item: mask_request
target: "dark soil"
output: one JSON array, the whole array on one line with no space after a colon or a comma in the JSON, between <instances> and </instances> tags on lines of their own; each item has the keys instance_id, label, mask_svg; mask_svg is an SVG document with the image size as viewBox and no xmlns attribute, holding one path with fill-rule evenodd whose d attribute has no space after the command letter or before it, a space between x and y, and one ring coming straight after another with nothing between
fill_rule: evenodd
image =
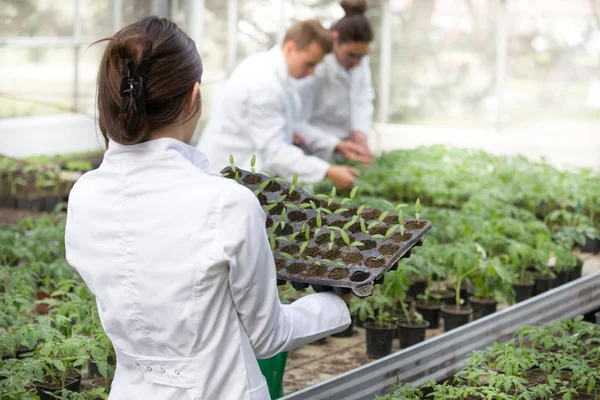
<instances>
[{"instance_id":1,"label":"dark soil","mask_svg":"<svg viewBox=\"0 0 600 400\"><path fill-rule=\"evenodd\" d=\"M415 230L423 228L426 224L426 221L419 221L413 220L406 223L405 222L405 227L410 230Z\"/></svg>"},{"instance_id":2,"label":"dark soil","mask_svg":"<svg viewBox=\"0 0 600 400\"><path fill-rule=\"evenodd\" d=\"M378 210L373 209L365 213L364 211L361 215L361 216L365 221L372 220L378 218L382 213L382 212Z\"/></svg>"},{"instance_id":3,"label":"dark soil","mask_svg":"<svg viewBox=\"0 0 600 400\"><path fill-rule=\"evenodd\" d=\"M396 215L389 215L382 221L386 224L391 225L397 224L399 223L398 216Z\"/></svg>"},{"instance_id":4,"label":"dark soil","mask_svg":"<svg viewBox=\"0 0 600 400\"><path fill-rule=\"evenodd\" d=\"M267 197L263 193L259 193L257 196L258 200L262 207L263 206L267 205L268 201Z\"/></svg>"},{"instance_id":5,"label":"dark soil","mask_svg":"<svg viewBox=\"0 0 600 400\"><path fill-rule=\"evenodd\" d=\"M350 278L351 281L354 282L361 282L366 280L371 276L369 273L361 271L355 271Z\"/></svg>"},{"instance_id":6,"label":"dark soil","mask_svg":"<svg viewBox=\"0 0 600 400\"><path fill-rule=\"evenodd\" d=\"M391 255L397 252L400 248L399 246L390 244L388 245L384 245L379 248L379 252L384 255Z\"/></svg>"},{"instance_id":7,"label":"dark soil","mask_svg":"<svg viewBox=\"0 0 600 400\"><path fill-rule=\"evenodd\" d=\"M256 185L262 183L262 178L259 176L255 174L250 174L243 178L243 182L246 184L251 185Z\"/></svg>"},{"instance_id":8,"label":"dark soil","mask_svg":"<svg viewBox=\"0 0 600 400\"><path fill-rule=\"evenodd\" d=\"M338 220L329 224L329 226L333 226L341 228L348 222L343 220Z\"/></svg>"},{"instance_id":9,"label":"dark soil","mask_svg":"<svg viewBox=\"0 0 600 400\"><path fill-rule=\"evenodd\" d=\"M381 225L376 226L369 230L369 233L372 235L380 234L385 236L389 227L379 224Z\"/></svg>"},{"instance_id":10,"label":"dark soil","mask_svg":"<svg viewBox=\"0 0 600 400\"><path fill-rule=\"evenodd\" d=\"M393 241L398 242L405 242L409 240L413 235L409 233L405 233L404 235L401 235L400 232L396 232L389 238Z\"/></svg>"},{"instance_id":11,"label":"dark soil","mask_svg":"<svg viewBox=\"0 0 600 400\"><path fill-rule=\"evenodd\" d=\"M356 222L347 229L350 231L350 232L355 234L361 231L361 227L359 222L358 221Z\"/></svg>"},{"instance_id":12,"label":"dark soil","mask_svg":"<svg viewBox=\"0 0 600 400\"><path fill-rule=\"evenodd\" d=\"M352 252L345 254L342 258L343 261L348 264L356 264L360 263L363 259L363 256L359 253L361 252Z\"/></svg>"},{"instance_id":13,"label":"dark soil","mask_svg":"<svg viewBox=\"0 0 600 400\"><path fill-rule=\"evenodd\" d=\"M374 257L371 257L365 261L365 265L369 268L381 268L385 266L385 260L381 259L378 259Z\"/></svg>"},{"instance_id":14,"label":"dark soil","mask_svg":"<svg viewBox=\"0 0 600 400\"><path fill-rule=\"evenodd\" d=\"M338 237L340 238L335 239L334 244L340 247L348 246L347 245L346 243L342 237ZM351 243L354 241L352 236L350 235L349 234L350 242Z\"/></svg>"},{"instance_id":15,"label":"dark soil","mask_svg":"<svg viewBox=\"0 0 600 400\"><path fill-rule=\"evenodd\" d=\"M293 222L304 221L308 218L307 217L305 213L300 211L293 211L288 214L288 219Z\"/></svg>"},{"instance_id":16,"label":"dark soil","mask_svg":"<svg viewBox=\"0 0 600 400\"><path fill-rule=\"evenodd\" d=\"M323 255L324 260L325 259L334 260L338 258L340 254L340 250L334 247L330 250L326 251Z\"/></svg>"},{"instance_id":17,"label":"dark soil","mask_svg":"<svg viewBox=\"0 0 600 400\"><path fill-rule=\"evenodd\" d=\"M305 271L305 265L301 263L294 263L286 267L286 270L288 274L293 275L297 275L304 271Z\"/></svg>"},{"instance_id":18,"label":"dark soil","mask_svg":"<svg viewBox=\"0 0 600 400\"><path fill-rule=\"evenodd\" d=\"M315 242L320 245L326 244L329 243L330 239L330 235L328 234L320 234L320 235L316 237Z\"/></svg>"},{"instance_id":19,"label":"dark soil","mask_svg":"<svg viewBox=\"0 0 600 400\"><path fill-rule=\"evenodd\" d=\"M269 228L273 226L273 222L274 223L272 218L267 218L266 221L266 227Z\"/></svg>"},{"instance_id":20,"label":"dark soil","mask_svg":"<svg viewBox=\"0 0 600 400\"><path fill-rule=\"evenodd\" d=\"M279 258L275 260L276 268L278 271L284 268L286 268L287 260L284 258Z\"/></svg>"},{"instance_id":21,"label":"dark soil","mask_svg":"<svg viewBox=\"0 0 600 400\"><path fill-rule=\"evenodd\" d=\"M314 258L318 256L320 251L318 247L313 246L309 246L304 250L303 255L309 256Z\"/></svg>"},{"instance_id":22,"label":"dark soil","mask_svg":"<svg viewBox=\"0 0 600 400\"><path fill-rule=\"evenodd\" d=\"M307 270L306 275L306 276L313 277L320 277L324 276L327 272L328 268L324 265L313 265Z\"/></svg>"},{"instance_id":23,"label":"dark soil","mask_svg":"<svg viewBox=\"0 0 600 400\"><path fill-rule=\"evenodd\" d=\"M284 193L287 195L286 200L294 202L297 201L299 201L301 197L299 192L295 190L291 192L293 193Z\"/></svg>"},{"instance_id":24,"label":"dark soil","mask_svg":"<svg viewBox=\"0 0 600 400\"><path fill-rule=\"evenodd\" d=\"M354 215L355 217L357 209L351 208L353 209L349 209L349 210L342 213L341 214L344 218L351 219Z\"/></svg>"},{"instance_id":25,"label":"dark soil","mask_svg":"<svg viewBox=\"0 0 600 400\"><path fill-rule=\"evenodd\" d=\"M274 215L280 215L284 209L285 207L283 203L278 203L277 205L268 211L269 214Z\"/></svg>"},{"instance_id":26,"label":"dark soil","mask_svg":"<svg viewBox=\"0 0 600 400\"><path fill-rule=\"evenodd\" d=\"M300 246L296 244L290 244L281 248L281 252L283 252L287 253L291 255L295 255L299 252L300 248Z\"/></svg>"},{"instance_id":27,"label":"dark soil","mask_svg":"<svg viewBox=\"0 0 600 400\"><path fill-rule=\"evenodd\" d=\"M277 236L287 235L291 235L293 232L293 227L288 224L287 223L283 229L281 229L281 225L278 226L275 230L274 234Z\"/></svg>"},{"instance_id":28,"label":"dark soil","mask_svg":"<svg viewBox=\"0 0 600 400\"><path fill-rule=\"evenodd\" d=\"M341 208L341 206L339 204L333 203L330 205L324 205L323 208L325 208L333 212L334 212Z\"/></svg>"},{"instance_id":29,"label":"dark soil","mask_svg":"<svg viewBox=\"0 0 600 400\"><path fill-rule=\"evenodd\" d=\"M267 185L264 190L268 192L275 192L280 190L281 188L281 187L278 183L274 181L270 181Z\"/></svg>"},{"instance_id":30,"label":"dark soil","mask_svg":"<svg viewBox=\"0 0 600 400\"><path fill-rule=\"evenodd\" d=\"M377 248L377 242L374 240L365 240L361 242L365 245L359 248L362 250L370 250L375 248L376 246Z\"/></svg>"},{"instance_id":31,"label":"dark soil","mask_svg":"<svg viewBox=\"0 0 600 400\"><path fill-rule=\"evenodd\" d=\"M339 280L348 278L349 274L349 270L344 268L334 268L329 274L328 276L330 279Z\"/></svg>"}]
</instances>

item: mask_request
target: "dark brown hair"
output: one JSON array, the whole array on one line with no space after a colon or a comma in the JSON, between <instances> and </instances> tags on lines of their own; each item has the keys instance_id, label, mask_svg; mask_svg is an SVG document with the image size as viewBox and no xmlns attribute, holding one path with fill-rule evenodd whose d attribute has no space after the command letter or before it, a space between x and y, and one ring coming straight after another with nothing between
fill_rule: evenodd
<instances>
[{"instance_id":1,"label":"dark brown hair","mask_svg":"<svg viewBox=\"0 0 600 400\"><path fill-rule=\"evenodd\" d=\"M344 10L346 15L332 26L331 30L339 32L339 39L341 43L352 42L371 42L374 37L371 24L365 13L367 6L366 0L343 0L339 3Z\"/></svg>"},{"instance_id":2,"label":"dark brown hair","mask_svg":"<svg viewBox=\"0 0 600 400\"><path fill-rule=\"evenodd\" d=\"M202 62L193 40L173 22L164 18L146 17L141 20L122 29L112 37L95 42L108 41L108 45L104 53L98 74L97 98L99 113L99 126L107 144L109 138L121 144L134 144L147 141L151 132L176 123L182 112L189 94L195 83L201 81L202 69ZM142 91L146 105L146 112L141 114L134 113L133 98L129 103L125 111L121 113L122 98L120 94L120 83L126 59L132 60L131 72L134 76L138 74L138 68L142 60L146 60L148 65ZM201 105L199 99L190 118L197 113Z\"/></svg>"},{"instance_id":3,"label":"dark brown hair","mask_svg":"<svg viewBox=\"0 0 600 400\"><path fill-rule=\"evenodd\" d=\"M297 22L288 29L283 42L293 41L296 45L297 49L302 50L306 49L311 43L316 42L326 54L332 50L332 41L331 32L322 26L318 19L310 19L312 20L301 21Z\"/></svg>"}]
</instances>

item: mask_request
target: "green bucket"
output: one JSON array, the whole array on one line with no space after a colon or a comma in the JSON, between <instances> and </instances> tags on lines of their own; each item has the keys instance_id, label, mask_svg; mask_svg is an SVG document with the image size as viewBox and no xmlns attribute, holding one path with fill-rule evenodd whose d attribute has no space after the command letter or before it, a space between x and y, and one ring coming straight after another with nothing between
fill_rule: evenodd
<instances>
[{"instance_id":1,"label":"green bucket","mask_svg":"<svg viewBox=\"0 0 600 400\"><path fill-rule=\"evenodd\" d=\"M257 359L261 371L265 378L267 383L271 399L277 399L284 396L283 379L287 358L288 352L283 352L267 359Z\"/></svg>"}]
</instances>

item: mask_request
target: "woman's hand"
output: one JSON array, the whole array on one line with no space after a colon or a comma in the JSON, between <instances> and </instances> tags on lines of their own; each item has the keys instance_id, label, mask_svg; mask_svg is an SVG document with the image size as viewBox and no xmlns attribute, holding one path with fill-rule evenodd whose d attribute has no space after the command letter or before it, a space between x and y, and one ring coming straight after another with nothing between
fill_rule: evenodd
<instances>
[{"instance_id":1,"label":"woman's hand","mask_svg":"<svg viewBox=\"0 0 600 400\"><path fill-rule=\"evenodd\" d=\"M372 161L373 155L369 148L368 144L368 140L366 134L362 132L358 131L352 131L348 139L351 142L355 143L361 148L361 152L369 157L369 165Z\"/></svg>"},{"instance_id":2,"label":"woman's hand","mask_svg":"<svg viewBox=\"0 0 600 400\"><path fill-rule=\"evenodd\" d=\"M350 140L345 140L339 142L335 149L341 153L347 160L353 161L357 161L365 165L369 165L372 161L372 157L368 154L368 148L366 152L364 147Z\"/></svg>"},{"instance_id":3,"label":"woman's hand","mask_svg":"<svg viewBox=\"0 0 600 400\"><path fill-rule=\"evenodd\" d=\"M360 174L361 173L357 170L348 166L330 166L326 174L326 177L330 178L338 189L342 190L350 188Z\"/></svg>"}]
</instances>

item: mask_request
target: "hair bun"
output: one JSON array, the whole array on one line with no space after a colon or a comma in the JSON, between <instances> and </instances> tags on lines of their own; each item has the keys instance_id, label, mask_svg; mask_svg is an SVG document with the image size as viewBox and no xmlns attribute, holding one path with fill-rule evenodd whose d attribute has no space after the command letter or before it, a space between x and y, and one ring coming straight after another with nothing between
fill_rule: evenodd
<instances>
[{"instance_id":1,"label":"hair bun","mask_svg":"<svg viewBox=\"0 0 600 400\"><path fill-rule=\"evenodd\" d=\"M365 13L367 8L367 4L366 0L341 0L340 4L344 11L347 17L354 15L361 15Z\"/></svg>"}]
</instances>

